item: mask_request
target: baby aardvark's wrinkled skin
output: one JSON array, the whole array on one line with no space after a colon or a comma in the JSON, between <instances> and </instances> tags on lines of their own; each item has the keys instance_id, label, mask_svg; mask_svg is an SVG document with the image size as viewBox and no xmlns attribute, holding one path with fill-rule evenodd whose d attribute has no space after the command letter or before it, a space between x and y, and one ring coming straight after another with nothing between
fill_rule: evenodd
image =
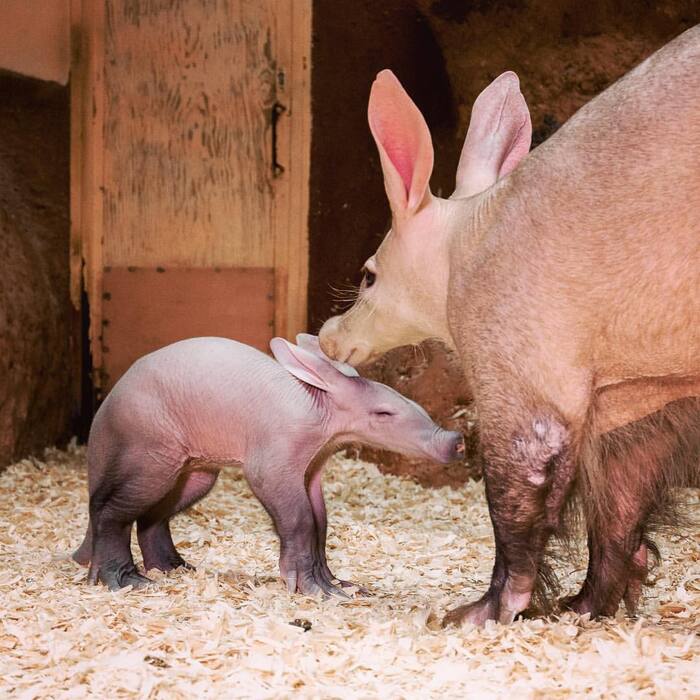
<instances>
[{"instance_id":1,"label":"baby aardvark's wrinkled skin","mask_svg":"<svg viewBox=\"0 0 700 700\"><path fill-rule=\"evenodd\" d=\"M272 518L280 539L280 570L290 592L344 595L342 588L353 584L335 579L325 560L326 514L320 478L326 457L340 443L354 441L446 463L458 458L465 450L461 434L440 429L422 408L387 386L359 377L351 367L329 361L320 350L315 336L299 335L296 346L276 337L270 344L277 361L250 347L224 338L195 338L172 344L137 361L117 383L96 414L88 442L89 522L86 538L73 557L81 564L90 564L89 582L103 581L110 589L144 586L150 580L137 571L130 550L131 529L135 521L145 569L169 570L187 565L174 547L169 528L169 519L210 492L222 467L240 464L251 487Z\"/></svg>"},{"instance_id":2,"label":"baby aardvark's wrinkled skin","mask_svg":"<svg viewBox=\"0 0 700 700\"><path fill-rule=\"evenodd\" d=\"M455 192L448 200L433 196L428 188L434 157L427 124L393 74L383 70L372 87L368 121L379 150L393 227L367 265L357 302L346 314L328 320L320 332L321 346L330 357L357 365L393 348L435 337L457 352L478 409L487 496L497 545L491 585L480 600L450 612L444 622L510 621L529 605L543 562L548 537L562 531L564 506L579 485L589 531L590 562L586 583L569 605L580 613L612 614L623 600L633 609L647 569L648 530L668 501L671 487L697 482L700 411L700 330L700 27L693 27L586 105L553 136L530 154L531 120L515 74L503 73L476 98L458 169Z\"/></svg>"}]
</instances>

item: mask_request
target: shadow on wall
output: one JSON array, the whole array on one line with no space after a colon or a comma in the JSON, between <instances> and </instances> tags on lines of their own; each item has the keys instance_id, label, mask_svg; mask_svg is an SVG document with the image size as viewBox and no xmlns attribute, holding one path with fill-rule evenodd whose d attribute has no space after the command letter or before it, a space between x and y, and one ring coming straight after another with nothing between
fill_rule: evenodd
<instances>
[{"instance_id":1,"label":"shadow on wall","mask_svg":"<svg viewBox=\"0 0 700 700\"><path fill-rule=\"evenodd\" d=\"M334 296L330 286L343 290L359 282L361 264L374 252L388 226L388 212L377 154L366 123L367 98L374 75L384 67L392 68L426 116L435 143L436 167L431 183L433 192L449 195L472 104L479 92L504 70L516 70L532 114L534 147L545 139L586 102L666 42L700 20L700 7L695 0L588 0L386 0L380 3L365 0L342 4L329 0L314 0L313 113L311 176L309 317L312 330L317 331L324 319L345 307ZM465 465L446 467L380 454L385 470L412 475L426 485L458 484L480 472L475 459L475 418L469 409L469 396L456 365L439 347L428 344L423 354L404 349L390 353L368 370L368 375L391 384L424 405L438 423L467 432L472 449Z\"/></svg>"},{"instance_id":2,"label":"shadow on wall","mask_svg":"<svg viewBox=\"0 0 700 700\"><path fill-rule=\"evenodd\" d=\"M0 259L3 265L0 280L0 466L66 438L70 433L75 382L75 320L69 298L68 277L69 214L69 102L68 88L0 72Z\"/></svg>"}]
</instances>

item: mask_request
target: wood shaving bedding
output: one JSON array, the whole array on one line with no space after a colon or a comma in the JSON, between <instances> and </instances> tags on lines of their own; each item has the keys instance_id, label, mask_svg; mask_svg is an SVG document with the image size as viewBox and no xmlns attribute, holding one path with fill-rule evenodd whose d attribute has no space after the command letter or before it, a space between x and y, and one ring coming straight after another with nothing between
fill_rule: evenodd
<instances>
[{"instance_id":1,"label":"wood shaving bedding","mask_svg":"<svg viewBox=\"0 0 700 700\"><path fill-rule=\"evenodd\" d=\"M82 539L87 521L85 450L71 446L68 451L48 450L43 460L22 460L0 476L0 696L11 698L132 698L305 697L344 698L545 697L665 698L700 697L700 535L681 533L659 538L664 562L654 573L638 619L617 618L593 622L568 613L556 619L519 621L509 627L490 624L484 628L440 629L439 621L447 608L480 595L488 582L494 548L482 483L470 483L458 490L427 490L407 480L381 475L375 466L337 456L332 459L325 478L330 523L328 554L333 572L369 587L373 595L345 603L288 596L277 577L278 544L267 516L237 469L224 472L211 495L172 523L177 547L197 572L152 573L158 583L146 590L111 593L103 587L86 585L86 571L68 558ZM575 562L562 562L559 572L567 590L574 592L585 571L583 555ZM687 491L695 515L700 514L697 491Z\"/></svg>"}]
</instances>

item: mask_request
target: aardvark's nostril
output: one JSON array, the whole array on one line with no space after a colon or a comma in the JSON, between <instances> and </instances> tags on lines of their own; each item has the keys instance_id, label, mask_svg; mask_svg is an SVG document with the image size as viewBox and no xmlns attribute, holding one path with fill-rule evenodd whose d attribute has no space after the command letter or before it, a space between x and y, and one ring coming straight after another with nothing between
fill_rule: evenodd
<instances>
[{"instance_id":1,"label":"aardvark's nostril","mask_svg":"<svg viewBox=\"0 0 700 700\"><path fill-rule=\"evenodd\" d=\"M326 356L332 359L337 359L337 343L333 340L323 336L321 336L319 340L320 340L320 346L322 350Z\"/></svg>"},{"instance_id":2,"label":"aardvark's nostril","mask_svg":"<svg viewBox=\"0 0 700 700\"><path fill-rule=\"evenodd\" d=\"M455 452L459 455L464 455L466 450L465 442L463 437L458 440L458 441L455 447Z\"/></svg>"}]
</instances>

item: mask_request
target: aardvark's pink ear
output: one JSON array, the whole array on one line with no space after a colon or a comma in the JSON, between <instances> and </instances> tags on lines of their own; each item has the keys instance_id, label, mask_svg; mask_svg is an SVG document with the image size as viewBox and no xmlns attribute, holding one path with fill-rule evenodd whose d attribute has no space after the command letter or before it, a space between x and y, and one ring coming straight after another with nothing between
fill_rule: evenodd
<instances>
[{"instance_id":1,"label":"aardvark's pink ear","mask_svg":"<svg viewBox=\"0 0 700 700\"><path fill-rule=\"evenodd\" d=\"M328 392L341 389L348 378L340 370L333 366L332 362L322 353L320 355L289 342L283 338L275 337L270 342L270 348L275 358L290 374L309 385Z\"/></svg>"},{"instance_id":2,"label":"aardvark's pink ear","mask_svg":"<svg viewBox=\"0 0 700 700\"><path fill-rule=\"evenodd\" d=\"M502 74L481 92L473 105L470 123L457 170L455 196L460 197L470 196L485 190L502 177L511 172L528 152L530 147L532 130L530 117L526 102L520 91L518 76L511 71Z\"/></svg>"},{"instance_id":3,"label":"aardvark's pink ear","mask_svg":"<svg viewBox=\"0 0 700 700\"><path fill-rule=\"evenodd\" d=\"M369 125L379 151L387 195L393 212L399 216L417 211L429 192L429 181L433 167L433 149L430 134L425 120L394 74L389 70L383 70L378 75L371 88L368 110Z\"/></svg>"}]
</instances>

